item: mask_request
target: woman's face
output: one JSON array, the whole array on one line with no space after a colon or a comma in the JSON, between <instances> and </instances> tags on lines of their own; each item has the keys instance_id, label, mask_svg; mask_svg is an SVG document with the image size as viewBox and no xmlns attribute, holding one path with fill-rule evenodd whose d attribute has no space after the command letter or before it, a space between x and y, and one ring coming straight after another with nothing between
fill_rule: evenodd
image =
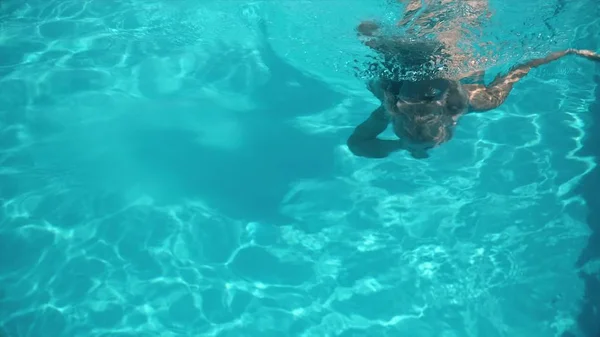
<instances>
[{"instance_id":1,"label":"woman's face","mask_svg":"<svg viewBox=\"0 0 600 337\"><path fill-rule=\"evenodd\" d=\"M408 105L400 101L396 103L396 109L397 113L392 118L394 130L398 137L408 140L412 143L421 144L429 144L431 147L436 146L451 139L456 122L452 116L447 114L443 105L437 102L433 103L420 103Z\"/></svg>"},{"instance_id":2,"label":"woman's face","mask_svg":"<svg viewBox=\"0 0 600 337\"><path fill-rule=\"evenodd\" d=\"M429 80L416 82L404 82L396 93L386 91L384 104L391 115L396 135L412 144L431 147L438 145L449 140L452 136L456 120L463 109L448 103L448 98L452 93L449 81L445 80Z\"/></svg>"}]
</instances>

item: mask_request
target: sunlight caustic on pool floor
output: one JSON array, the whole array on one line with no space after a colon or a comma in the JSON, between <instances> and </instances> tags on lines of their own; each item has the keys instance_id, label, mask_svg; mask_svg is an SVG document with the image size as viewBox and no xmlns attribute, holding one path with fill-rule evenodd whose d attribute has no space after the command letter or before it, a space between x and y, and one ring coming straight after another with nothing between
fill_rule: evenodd
<instances>
[{"instance_id":1,"label":"sunlight caustic on pool floor","mask_svg":"<svg viewBox=\"0 0 600 337\"><path fill-rule=\"evenodd\" d=\"M576 184L594 165L592 159L578 156L593 88L590 64L569 58L534 73L519 85L505 106L492 112L463 118L453 140L432 152L432 158L420 162L402 153L382 161L353 157L344 144L349 132L377 106L375 101L346 67L347 55L329 54L318 67L314 49L325 48L326 40L306 46L305 56L298 54L316 22L327 23L317 31L326 31L331 22L315 16L320 6L316 2L282 3L165 2L91 1L6 1L1 4L0 93L0 333L12 336L346 336L474 336L557 335L573 329L584 287L573 266L587 238L585 202L573 192ZM321 14L333 18L343 10L352 11L336 29L339 34L329 47L348 45L354 54L360 50L351 30L361 16L384 15L389 7L349 9L340 1ZM268 15L268 37L262 36L256 19ZM280 37L299 29L305 33L287 41ZM569 78L558 76L568 67Z\"/></svg>"}]
</instances>

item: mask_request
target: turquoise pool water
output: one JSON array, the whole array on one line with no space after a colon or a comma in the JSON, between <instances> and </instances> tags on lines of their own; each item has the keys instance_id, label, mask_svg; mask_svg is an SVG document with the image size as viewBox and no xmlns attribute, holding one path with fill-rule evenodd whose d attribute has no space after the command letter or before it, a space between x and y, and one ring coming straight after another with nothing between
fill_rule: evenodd
<instances>
[{"instance_id":1,"label":"turquoise pool water","mask_svg":"<svg viewBox=\"0 0 600 337\"><path fill-rule=\"evenodd\" d=\"M461 337L466 336L586 336L577 321L587 289L581 275L597 272L598 260L577 266L591 232L586 222L590 207L577 188L595 167L595 159L581 151L592 118L590 108L595 99L594 64L570 57L536 70L518 85L506 104L491 113L464 117L453 140L421 162L401 153L382 161L352 157L345 145L346 138L377 104L351 70L363 51L352 30L365 16L392 18L392 6L359 2L268 1L16 1L4 0L0 4L0 333L1 337L76 336L343 336ZM499 44L494 49L500 56L488 76L523 60L567 47L596 48L600 23L596 3L533 2L495 3L495 24L481 35ZM259 17L267 21L268 36L257 27Z\"/></svg>"}]
</instances>

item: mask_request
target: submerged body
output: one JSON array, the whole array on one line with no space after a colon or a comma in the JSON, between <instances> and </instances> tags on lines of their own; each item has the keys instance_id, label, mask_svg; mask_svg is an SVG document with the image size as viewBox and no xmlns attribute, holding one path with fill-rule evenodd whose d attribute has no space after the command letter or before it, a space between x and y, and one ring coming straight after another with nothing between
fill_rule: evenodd
<instances>
[{"instance_id":1,"label":"submerged body","mask_svg":"<svg viewBox=\"0 0 600 337\"><path fill-rule=\"evenodd\" d=\"M443 45L450 56L448 60L454 72L463 72L466 68L471 69L479 67L481 63L485 63L488 59L484 58L478 60L472 57L474 49L472 36L478 34L482 25L491 15L488 0L396 0L405 5L405 11L396 26L405 27L409 35L422 40L428 36L432 36Z\"/></svg>"},{"instance_id":2,"label":"submerged body","mask_svg":"<svg viewBox=\"0 0 600 337\"><path fill-rule=\"evenodd\" d=\"M420 58L424 63L432 60L423 60L423 56L430 57L435 54L435 61L440 62L442 58L445 69L441 70L445 78L460 79L470 72L482 70L493 58L492 54L476 57L477 51L484 49L485 43L478 43L476 36L480 35L485 23L491 16L488 0L391 0L404 5L404 12L396 23L396 27L401 27L404 33L402 38L389 36L383 37L379 24L373 21L364 21L358 26L359 36L365 44L386 56L403 54L401 58L403 67L407 66L407 54L411 54L409 64Z\"/></svg>"}]
</instances>

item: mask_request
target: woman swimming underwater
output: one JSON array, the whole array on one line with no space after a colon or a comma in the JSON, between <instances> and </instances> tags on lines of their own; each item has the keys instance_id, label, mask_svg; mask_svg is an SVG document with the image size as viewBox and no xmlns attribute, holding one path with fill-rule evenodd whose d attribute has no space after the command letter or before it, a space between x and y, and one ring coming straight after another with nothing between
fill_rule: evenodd
<instances>
[{"instance_id":1,"label":"woman swimming underwater","mask_svg":"<svg viewBox=\"0 0 600 337\"><path fill-rule=\"evenodd\" d=\"M588 50L569 49L552 53L543 58L535 59L512 67L507 74L499 75L488 85L480 83L470 84L460 83L463 78L450 76L443 67L435 68L425 79L406 80L383 76L369 82L368 88L382 103L363 123L356 127L346 142L349 148L356 156L374 158L383 158L397 151L406 150L415 158L428 158L427 151L451 139L455 127L460 117L468 113L489 111L499 107L505 101L516 83L526 76L532 69L559 59L568 55L576 55L600 63L600 55ZM378 33L379 27L376 23L368 21L360 24L357 29L360 37L366 45L377 51L384 58L384 67L391 68L396 63L409 64L423 64L424 60L433 56L439 61L449 56L440 52L443 48L436 47L436 43L426 42L417 42L413 40L383 37ZM377 138L386 129L388 124L392 125L394 132L399 139L391 140Z\"/></svg>"}]
</instances>

